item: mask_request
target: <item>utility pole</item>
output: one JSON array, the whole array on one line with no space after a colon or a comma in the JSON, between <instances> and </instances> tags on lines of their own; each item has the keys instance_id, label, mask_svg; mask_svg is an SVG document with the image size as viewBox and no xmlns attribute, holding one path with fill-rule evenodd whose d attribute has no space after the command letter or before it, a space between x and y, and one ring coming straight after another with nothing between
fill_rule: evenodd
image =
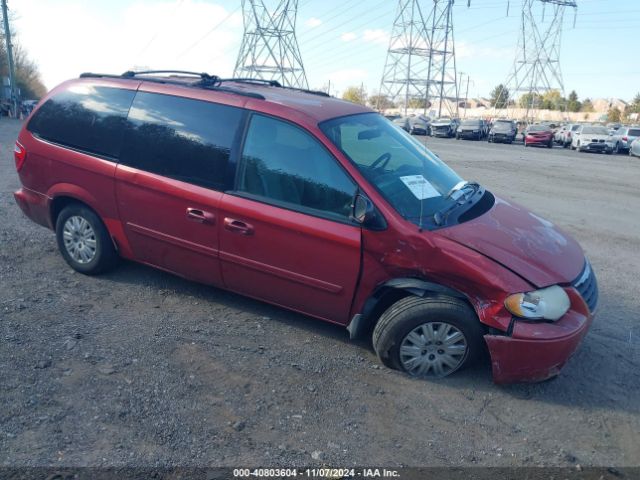
<instances>
[{"instance_id":1,"label":"utility pole","mask_svg":"<svg viewBox=\"0 0 640 480\"><path fill-rule=\"evenodd\" d=\"M14 63L10 28L9 23L7 3L7 0L2 0L2 11L4 26L6 46L8 67L9 69L11 105L11 112L14 118L17 118L18 111L17 104L17 95L15 70Z\"/></svg>"},{"instance_id":2,"label":"utility pole","mask_svg":"<svg viewBox=\"0 0 640 480\"><path fill-rule=\"evenodd\" d=\"M285 86L307 89L309 88L298 45L295 30L298 4L298 0L281 0L266 2L275 8L268 10L264 0L242 0L244 24L244 35L234 71L234 76L265 80L275 80Z\"/></svg>"}]
</instances>

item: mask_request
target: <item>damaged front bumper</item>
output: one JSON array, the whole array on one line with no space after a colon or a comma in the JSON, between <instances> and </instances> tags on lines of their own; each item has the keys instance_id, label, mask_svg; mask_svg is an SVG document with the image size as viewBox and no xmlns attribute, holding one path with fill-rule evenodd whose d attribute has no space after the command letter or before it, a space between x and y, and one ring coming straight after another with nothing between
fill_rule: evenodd
<instances>
[{"instance_id":1,"label":"damaged front bumper","mask_svg":"<svg viewBox=\"0 0 640 480\"><path fill-rule=\"evenodd\" d=\"M493 379L496 384L523 382L539 382L556 376L577 348L590 327L594 316L578 292L573 288L566 289L571 302L571 308L562 318L555 322L528 322L520 320L515 320L510 336L488 334L484 336L491 356Z\"/></svg>"}]
</instances>

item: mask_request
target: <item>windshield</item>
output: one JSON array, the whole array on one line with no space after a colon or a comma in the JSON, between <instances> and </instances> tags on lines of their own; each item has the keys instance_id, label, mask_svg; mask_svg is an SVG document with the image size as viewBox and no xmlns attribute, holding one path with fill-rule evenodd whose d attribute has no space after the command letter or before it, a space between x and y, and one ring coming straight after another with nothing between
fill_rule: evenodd
<instances>
[{"instance_id":1,"label":"windshield","mask_svg":"<svg viewBox=\"0 0 640 480\"><path fill-rule=\"evenodd\" d=\"M477 127L480 125L480 121L478 120L464 120L461 124L461 126L470 126Z\"/></svg>"},{"instance_id":2,"label":"windshield","mask_svg":"<svg viewBox=\"0 0 640 480\"><path fill-rule=\"evenodd\" d=\"M550 131L550 128L548 126L544 125L532 125L528 127L528 131L531 132L545 132Z\"/></svg>"},{"instance_id":3,"label":"windshield","mask_svg":"<svg viewBox=\"0 0 640 480\"><path fill-rule=\"evenodd\" d=\"M606 127L594 126L584 126L582 132L584 134L585 134L608 135L608 131Z\"/></svg>"},{"instance_id":4,"label":"windshield","mask_svg":"<svg viewBox=\"0 0 640 480\"><path fill-rule=\"evenodd\" d=\"M496 122L493 128L496 130L509 130L513 129L513 124L510 122L509 122L500 121Z\"/></svg>"},{"instance_id":5,"label":"windshield","mask_svg":"<svg viewBox=\"0 0 640 480\"><path fill-rule=\"evenodd\" d=\"M324 133L351 161L367 179L402 216L415 224L424 226L433 225L432 215L452 200L444 198L462 179L423 145L376 113L368 113L342 117L321 123L320 128Z\"/></svg>"},{"instance_id":6,"label":"windshield","mask_svg":"<svg viewBox=\"0 0 640 480\"><path fill-rule=\"evenodd\" d=\"M449 118L438 118L438 119L433 122L436 123L450 123L451 121L451 119Z\"/></svg>"},{"instance_id":7,"label":"windshield","mask_svg":"<svg viewBox=\"0 0 640 480\"><path fill-rule=\"evenodd\" d=\"M630 136L640 136L640 129L629 129L627 133Z\"/></svg>"}]
</instances>

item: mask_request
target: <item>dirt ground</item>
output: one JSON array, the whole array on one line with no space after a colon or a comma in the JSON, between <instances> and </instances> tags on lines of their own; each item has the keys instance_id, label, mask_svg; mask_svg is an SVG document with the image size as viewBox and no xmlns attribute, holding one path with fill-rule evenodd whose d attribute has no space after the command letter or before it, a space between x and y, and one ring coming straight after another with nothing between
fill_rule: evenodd
<instances>
[{"instance_id":1,"label":"dirt ground","mask_svg":"<svg viewBox=\"0 0 640 480\"><path fill-rule=\"evenodd\" d=\"M381 367L367 341L351 342L343 329L222 291L199 285L141 265L124 263L112 273L90 278L73 272L58 254L53 233L26 220L11 195L19 185L11 153L20 123L0 119L0 466L254 466L349 465L628 466L640 465L640 188L640 158L579 153L557 148L550 150L468 141L427 139L428 145L466 179L479 181L496 194L514 199L565 228L581 242L597 272L601 291L599 313L584 343L557 379L541 384L497 386L492 383L488 362L441 381L420 381Z\"/></svg>"}]
</instances>

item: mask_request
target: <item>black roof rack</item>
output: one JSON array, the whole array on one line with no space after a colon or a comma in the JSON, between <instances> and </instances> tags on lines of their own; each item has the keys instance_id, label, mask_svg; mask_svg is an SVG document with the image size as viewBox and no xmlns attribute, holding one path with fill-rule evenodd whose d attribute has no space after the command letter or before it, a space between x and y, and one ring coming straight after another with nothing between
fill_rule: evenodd
<instances>
[{"instance_id":1,"label":"black roof rack","mask_svg":"<svg viewBox=\"0 0 640 480\"><path fill-rule=\"evenodd\" d=\"M243 83L264 85L273 87L282 88L325 97L331 97L328 93L321 91L312 90L299 88L294 87L284 86L279 82L275 80L271 80L248 78L225 78L220 80L220 82L230 82Z\"/></svg>"},{"instance_id":2,"label":"black roof rack","mask_svg":"<svg viewBox=\"0 0 640 480\"><path fill-rule=\"evenodd\" d=\"M220 91L258 99L265 100L264 96L258 93L225 87L220 86L221 81L219 77L207 73L176 70L150 70L148 71L127 71L120 75L108 74L102 74L87 72L81 74L79 78L104 78L133 79L141 75L140 80L165 84L169 84ZM176 76L192 76L197 77L197 81L191 82L186 82L183 80L178 80L169 76L152 76L159 74L173 74Z\"/></svg>"},{"instance_id":3,"label":"black roof rack","mask_svg":"<svg viewBox=\"0 0 640 480\"><path fill-rule=\"evenodd\" d=\"M253 78L223 78L203 72L195 72L179 70L149 70L145 71L127 71L120 75L92 73L90 72L82 73L79 78L116 78L133 79L139 76L141 80L152 82L167 84L172 84L191 87L202 88L230 93L263 100L266 98L259 93L222 86L221 83L230 82L260 85L296 91L326 97L331 97L328 93L320 91L284 86L279 81ZM197 77L196 81L188 83L183 80L176 80L177 76L186 76ZM168 74L170 76L157 76Z\"/></svg>"}]
</instances>

